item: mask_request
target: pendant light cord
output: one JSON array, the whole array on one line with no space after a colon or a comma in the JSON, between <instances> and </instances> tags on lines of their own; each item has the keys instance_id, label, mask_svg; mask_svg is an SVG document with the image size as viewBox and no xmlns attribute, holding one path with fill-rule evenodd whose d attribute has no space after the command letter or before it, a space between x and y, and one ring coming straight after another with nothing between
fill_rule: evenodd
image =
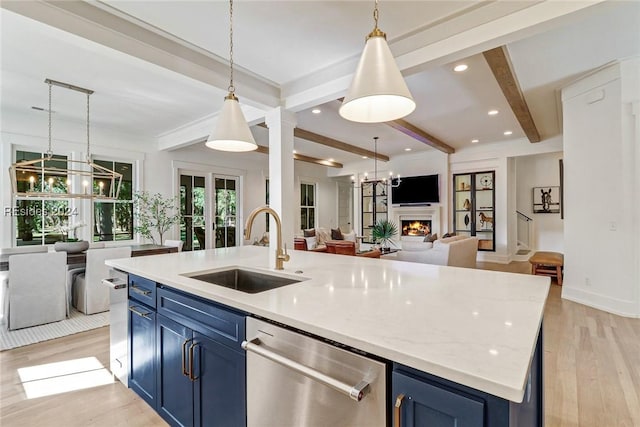
<instances>
[{"instance_id":1,"label":"pendant light cord","mask_svg":"<svg viewBox=\"0 0 640 427\"><path fill-rule=\"evenodd\" d=\"M49 82L48 85L49 86L48 91L49 96L48 113L48 149L46 153L47 155L47 159L49 160L53 157L52 144L52 83Z\"/></svg>"},{"instance_id":2,"label":"pendant light cord","mask_svg":"<svg viewBox=\"0 0 640 427\"><path fill-rule=\"evenodd\" d=\"M230 30L229 34L230 38L230 53L229 57L230 67L230 84L228 88L229 92L233 94L235 90L233 79L234 75L233 45L233 0L230 0L229 7L229 26Z\"/></svg>"},{"instance_id":3,"label":"pendant light cord","mask_svg":"<svg viewBox=\"0 0 640 427\"><path fill-rule=\"evenodd\" d=\"M374 179L377 186L377 144L379 137L375 136L377 137L374 137Z\"/></svg>"},{"instance_id":4,"label":"pendant light cord","mask_svg":"<svg viewBox=\"0 0 640 427\"><path fill-rule=\"evenodd\" d=\"M378 1L380 0L375 0L375 5L373 13L374 23L374 30L378 29L378 22L379 16L378 5Z\"/></svg>"},{"instance_id":5,"label":"pendant light cord","mask_svg":"<svg viewBox=\"0 0 640 427\"><path fill-rule=\"evenodd\" d=\"M89 98L90 100L90 95L91 94L87 93L87 143L87 151L86 158L87 162L91 162L90 153L90 103Z\"/></svg>"}]
</instances>

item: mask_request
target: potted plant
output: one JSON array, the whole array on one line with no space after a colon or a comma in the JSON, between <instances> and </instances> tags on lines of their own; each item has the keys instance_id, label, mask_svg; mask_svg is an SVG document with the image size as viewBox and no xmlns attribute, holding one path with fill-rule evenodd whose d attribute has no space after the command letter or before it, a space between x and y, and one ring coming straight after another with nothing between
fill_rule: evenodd
<instances>
[{"instance_id":1,"label":"potted plant","mask_svg":"<svg viewBox=\"0 0 640 427\"><path fill-rule=\"evenodd\" d=\"M372 236L375 242L379 242L381 245L383 251L389 251L389 244L393 245L392 237L398 233L398 228L396 224L390 221L386 220L380 220L372 227Z\"/></svg>"},{"instance_id":2,"label":"potted plant","mask_svg":"<svg viewBox=\"0 0 640 427\"><path fill-rule=\"evenodd\" d=\"M159 238L159 244L162 245L164 240L164 234L175 224L179 222L180 214L177 205L177 198L165 198L159 192L152 195L146 191L134 193L134 209L137 221L134 231L138 233L143 237L150 239L156 245L156 240L153 234L154 230Z\"/></svg>"}]
</instances>

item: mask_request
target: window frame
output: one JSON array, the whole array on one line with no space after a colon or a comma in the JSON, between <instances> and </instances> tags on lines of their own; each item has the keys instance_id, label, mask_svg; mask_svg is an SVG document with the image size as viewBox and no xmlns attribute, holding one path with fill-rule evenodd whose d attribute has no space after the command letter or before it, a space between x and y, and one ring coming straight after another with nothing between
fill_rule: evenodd
<instances>
[{"instance_id":1,"label":"window frame","mask_svg":"<svg viewBox=\"0 0 640 427\"><path fill-rule=\"evenodd\" d=\"M299 209L300 217L300 224L302 230L306 229L315 228L317 223L317 183L313 182L300 181L300 195L299 199L300 203L300 211ZM303 197L303 194L308 194L307 188L313 189L312 204L308 204L308 198ZM313 212L313 220L310 224L309 217L309 212ZM303 223L303 214L306 210L306 223ZM307 200L307 204L303 204L303 200Z\"/></svg>"}]
</instances>

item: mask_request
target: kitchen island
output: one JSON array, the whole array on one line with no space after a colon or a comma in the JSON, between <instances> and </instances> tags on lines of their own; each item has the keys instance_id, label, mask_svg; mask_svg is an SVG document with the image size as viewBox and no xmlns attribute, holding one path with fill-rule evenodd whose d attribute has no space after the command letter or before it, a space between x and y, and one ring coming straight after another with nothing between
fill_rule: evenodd
<instances>
[{"instance_id":1,"label":"kitchen island","mask_svg":"<svg viewBox=\"0 0 640 427\"><path fill-rule=\"evenodd\" d=\"M342 344L392 362L408 372L422 373L514 403L522 402L529 387L532 361L539 350L541 323L550 280L543 277L327 254L293 251L283 271L274 271L269 262L270 249L261 247L245 246L231 248L107 261L108 265L167 287ZM231 267L261 270L274 275L299 278L300 282L259 293L251 294L211 284L189 277L195 273Z\"/></svg>"}]
</instances>

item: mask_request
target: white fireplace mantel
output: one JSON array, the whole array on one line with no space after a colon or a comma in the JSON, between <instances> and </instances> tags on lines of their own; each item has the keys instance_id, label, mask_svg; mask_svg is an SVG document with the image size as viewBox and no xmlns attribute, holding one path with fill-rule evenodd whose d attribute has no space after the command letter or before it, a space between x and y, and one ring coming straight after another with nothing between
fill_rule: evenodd
<instances>
[{"instance_id":1,"label":"white fireplace mantel","mask_svg":"<svg viewBox=\"0 0 640 427\"><path fill-rule=\"evenodd\" d=\"M392 207L391 215L392 221L396 224L400 225L402 220L408 220L412 219L419 220L431 220L431 232L441 234L440 207L439 205L434 205L430 206L406 206ZM399 236L400 240L409 239L414 239L417 237L421 239L425 237L417 236Z\"/></svg>"}]
</instances>

